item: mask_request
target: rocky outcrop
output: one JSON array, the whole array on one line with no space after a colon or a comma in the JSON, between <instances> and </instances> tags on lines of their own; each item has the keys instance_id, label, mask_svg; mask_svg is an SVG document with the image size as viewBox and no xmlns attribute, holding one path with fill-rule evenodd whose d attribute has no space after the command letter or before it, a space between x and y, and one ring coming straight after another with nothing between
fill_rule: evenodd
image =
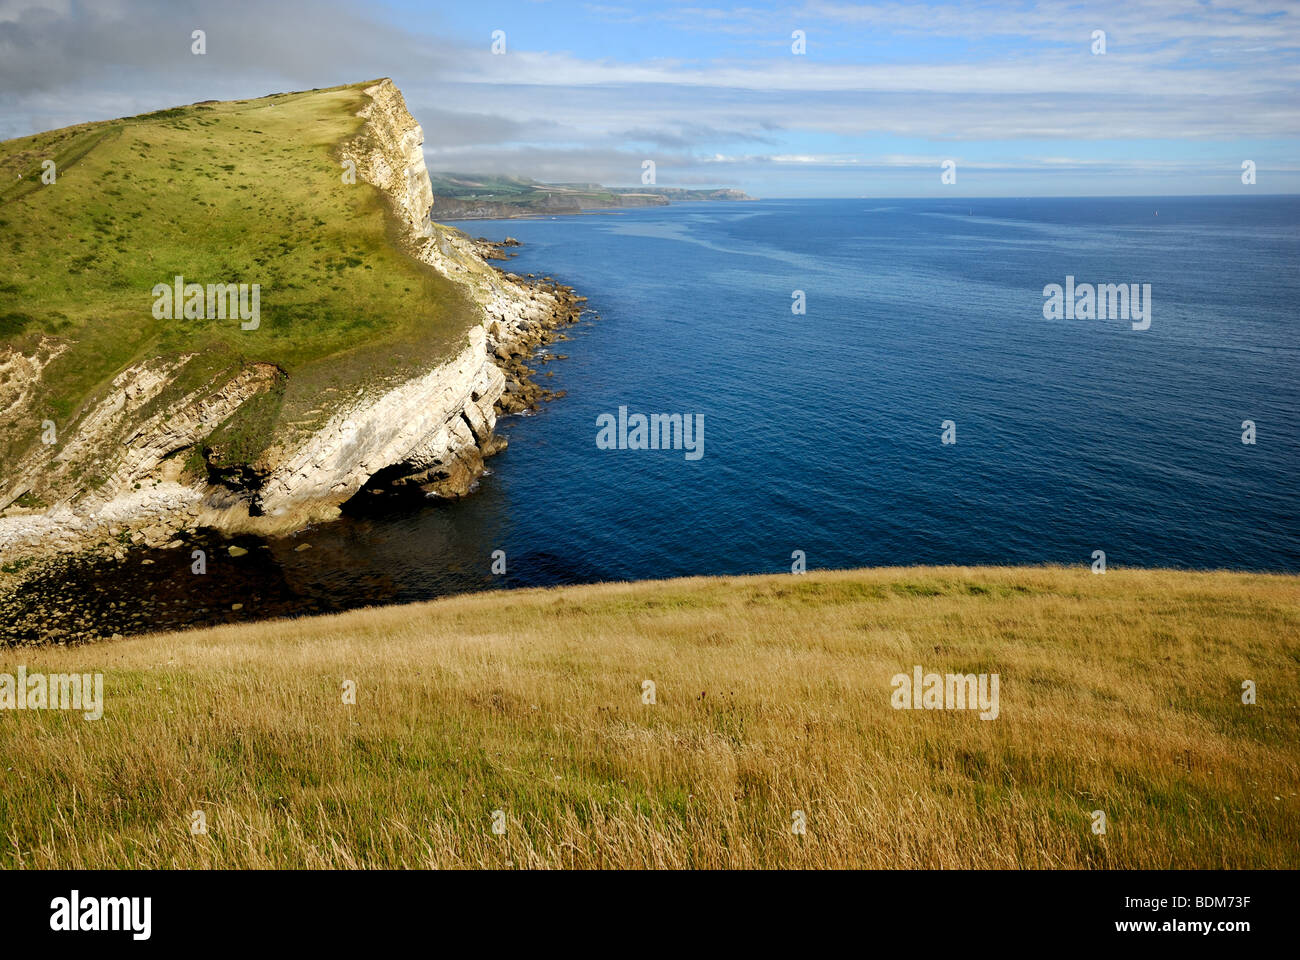
<instances>
[{"instance_id":1,"label":"rocky outcrop","mask_svg":"<svg viewBox=\"0 0 1300 960\"><path fill-rule=\"evenodd\" d=\"M272 364L243 365L229 380L197 383L187 389L180 387L183 371L195 359L192 354L169 358L157 357L133 365L114 378L106 392L71 426L69 435L58 438L51 423L50 447L58 446L53 456L45 455L43 444L7 472L10 484L0 497L0 509L27 498L85 517L146 485L153 486L178 479L182 465L176 455L194 446L252 396L268 387L278 372ZM0 520L0 551L6 546L5 531L18 527Z\"/></svg>"},{"instance_id":2,"label":"rocky outcrop","mask_svg":"<svg viewBox=\"0 0 1300 960\"><path fill-rule=\"evenodd\" d=\"M339 149L342 159L353 161L358 177L380 189L403 229L401 240L416 257L465 286L482 315L471 318L465 342L456 355L417 377L334 404L326 423L305 436L276 440L239 484L212 473L204 480L184 480L181 463L239 406L273 385L282 372L266 363L231 367L220 379L182 388L183 372L194 357L154 358L126 369L78 421L53 460L39 456L6 474L0 505L0 560L98 546L115 553L127 542L169 543L179 530L205 524L230 531L280 532L331 516L378 475L387 486L416 484L436 496L457 497L470 491L483 470L483 460L505 445L495 432L498 414L523 411L549 395L531 381L527 360L537 346L557 336L556 328L578 319L582 300L570 288L551 282L536 283L496 270L483 258L489 247L431 221L432 194L422 152L423 133L390 79L368 86L361 130ZM21 382L38 374L56 346L29 356L1 356L0 405L15 409L25 403ZM37 507L21 505L32 491L39 491Z\"/></svg>"},{"instance_id":3,"label":"rocky outcrop","mask_svg":"<svg viewBox=\"0 0 1300 960\"><path fill-rule=\"evenodd\" d=\"M361 132L341 148L342 158L354 162L358 177L379 188L393 205L411 237L426 237L431 235L430 211L433 204L433 195L422 149L424 138L423 130L410 114L400 91L388 78L365 89L369 102L358 114L366 120Z\"/></svg>"},{"instance_id":4,"label":"rocky outcrop","mask_svg":"<svg viewBox=\"0 0 1300 960\"><path fill-rule=\"evenodd\" d=\"M388 79L365 90L371 101L361 114L367 121L361 133L341 149L344 157L353 161L360 177L382 189L407 229L404 241L417 258L468 287L473 300L484 310L481 322L471 327L463 351L446 363L379 396L368 397L336 413L326 426L281 460L252 500L252 514L270 519L261 526L284 527L327 516L383 470L386 484L418 484L435 496L458 497L468 493L483 470L483 460L506 445L495 433L498 411L518 412L542 398L542 391L529 381L522 359L550 336L553 329L578 318L581 300L569 288L555 285L536 286L496 270L486 262L486 246L431 221L432 194L422 152L423 131L407 111L401 94Z\"/></svg>"},{"instance_id":5,"label":"rocky outcrop","mask_svg":"<svg viewBox=\"0 0 1300 960\"><path fill-rule=\"evenodd\" d=\"M46 367L68 348L66 343L50 338L41 338L30 356L12 348L0 349L0 422L17 422L30 416L34 399L34 387ZM0 507L8 505L0 500Z\"/></svg>"},{"instance_id":6,"label":"rocky outcrop","mask_svg":"<svg viewBox=\"0 0 1300 960\"><path fill-rule=\"evenodd\" d=\"M504 374L487 359L485 330L480 325L470 330L469 344L459 356L428 373L335 418L281 464L257 493L257 511L276 518L299 510L336 505L353 496L379 470L405 464L411 472L443 472L445 496L466 492L482 467L482 445L494 450L493 431L496 421L494 405L504 389Z\"/></svg>"}]
</instances>

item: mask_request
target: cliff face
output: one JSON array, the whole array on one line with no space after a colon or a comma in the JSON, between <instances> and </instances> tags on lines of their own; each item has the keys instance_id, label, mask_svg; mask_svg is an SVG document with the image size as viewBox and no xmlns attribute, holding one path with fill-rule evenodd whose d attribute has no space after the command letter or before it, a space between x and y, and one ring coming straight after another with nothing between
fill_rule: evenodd
<instances>
[{"instance_id":1,"label":"cliff face","mask_svg":"<svg viewBox=\"0 0 1300 960\"><path fill-rule=\"evenodd\" d=\"M279 438L259 458L253 482L231 486L216 480L182 482L182 462L235 408L274 386L278 368L254 364L217 379L184 386L182 372L193 358L153 359L128 368L61 441L52 470L48 456L0 469L0 509L11 507L0 521L0 557L77 549L127 535L137 542L172 544L178 530L204 524L228 530L284 531L331 515L381 470L387 483L416 483L435 495L455 497L467 493L483 470L483 459L505 446L494 432L499 409L519 410L541 393L527 379L526 356L558 325L575 319L580 306L566 287L534 288L489 266L478 243L430 221L432 193L422 153L423 132L390 79L367 87L360 132L339 148L340 159L353 162L358 179L378 187L401 228L400 242L416 257L465 287L477 310L460 351L426 372L394 386L365 390L346 402L331 402L324 424L305 437ZM0 357L0 406L13 413L25 403L23 384L38 376L58 345L44 344L31 357L11 350ZM48 507L40 512L10 506L33 496Z\"/></svg>"},{"instance_id":2,"label":"cliff face","mask_svg":"<svg viewBox=\"0 0 1300 960\"><path fill-rule=\"evenodd\" d=\"M381 469L392 483L417 483L441 497L465 495L483 470L483 460L506 445L494 432L499 405L508 388L512 396L530 392L521 359L544 339L547 329L576 317L577 304L565 288L536 289L503 274L487 264L477 243L452 230L436 226L429 217L433 197L422 151L423 131L407 110L400 91L387 79L365 90L371 101L360 113L367 120L362 132L342 149L342 156L354 162L359 176L382 190L406 227L405 241L417 258L464 284L483 313L480 322L470 328L465 346L455 358L397 388L339 411L328 425L295 450L286 453L253 500L254 513L295 521L318 518L355 494Z\"/></svg>"},{"instance_id":3,"label":"cliff face","mask_svg":"<svg viewBox=\"0 0 1300 960\"><path fill-rule=\"evenodd\" d=\"M341 150L342 158L353 162L361 179L378 187L389 198L413 238L431 236L429 217L433 194L422 150L424 132L407 109L403 96L391 80L384 79L364 91L371 101L358 113L366 121L360 133Z\"/></svg>"},{"instance_id":4,"label":"cliff face","mask_svg":"<svg viewBox=\"0 0 1300 960\"><path fill-rule=\"evenodd\" d=\"M495 404L504 389L504 374L487 359L485 330L477 325L470 332L468 345L457 357L396 389L340 413L324 428L282 460L254 497L255 512L272 517L291 517L304 512L310 517L330 514L330 508L352 497L378 470L403 465L413 473L426 472L430 488L449 496L464 494L481 471L483 456L500 448L493 432L496 422Z\"/></svg>"}]
</instances>

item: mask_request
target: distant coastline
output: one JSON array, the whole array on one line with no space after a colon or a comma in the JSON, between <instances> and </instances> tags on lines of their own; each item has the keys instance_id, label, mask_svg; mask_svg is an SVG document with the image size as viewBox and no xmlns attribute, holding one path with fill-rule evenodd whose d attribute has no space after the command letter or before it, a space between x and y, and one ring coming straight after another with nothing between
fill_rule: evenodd
<instances>
[{"instance_id":1,"label":"distant coastline","mask_svg":"<svg viewBox=\"0 0 1300 960\"><path fill-rule=\"evenodd\" d=\"M737 189L696 189L648 186L636 188L608 187L593 183L570 183L550 184L523 178L441 173L430 173L433 192L433 217L434 221L488 219L521 219L619 209L667 205L671 203L721 201L751 201L757 199Z\"/></svg>"}]
</instances>

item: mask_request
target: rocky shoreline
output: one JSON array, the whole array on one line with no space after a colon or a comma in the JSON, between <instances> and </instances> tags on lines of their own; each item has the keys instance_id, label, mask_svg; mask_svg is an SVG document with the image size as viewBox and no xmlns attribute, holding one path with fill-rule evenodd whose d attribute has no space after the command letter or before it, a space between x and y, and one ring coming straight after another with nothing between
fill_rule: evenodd
<instances>
[{"instance_id":1,"label":"rocky shoreline","mask_svg":"<svg viewBox=\"0 0 1300 960\"><path fill-rule=\"evenodd\" d=\"M485 470L484 461L507 445L495 429L498 416L525 412L562 394L542 387L532 360L539 348L563 338L562 329L582 317L586 298L550 277L521 277L495 266L519 242L476 240L431 220L433 197L422 151L423 134L390 79L368 86L361 131L339 147L339 157L381 192L401 230L399 241L411 255L460 285L476 307L462 347L435 367L404 381L378 380L348 396L321 397L322 421L305 433L280 436L234 479L211 469L205 479L183 470L185 451L208 453L203 440L236 409L265 391L269 374L254 363L232 380L202 383L183 392L172 389L184 364L157 358L132 365L65 430L53 461L46 449L15 465L0 490L0 629L30 635L41 611L15 601L26 585L88 561L125 562L133 550L181 550L202 531L227 538L244 534L273 538L339 516L341 507L360 496L415 489L431 496L453 500L472 491ZM0 360L10 413L23 412L24 384L38 378L52 347L29 358L12 352ZM93 623L55 639L62 643L98 639ZM94 464L104 479L90 488L75 474L78 465ZM18 631L12 617L30 621Z\"/></svg>"},{"instance_id":2,"label":"rocky shoreline","mask_svg":"<svg viewBox=\"0 0 1300 960\"><path fill-rule=\"evenodd\" d=\"M196 540L209 549L213 539L256 530L256 525L230 525L227 517L217 517L200 489L170 484L160 491L145 491L110 501L97 511L80 513L71 509L42 513L11 508L0 521L0 646L27 643L78 644L121 637L122 633L99 626L92 601L83 610L67 609L78 601L62 596L54 612L39 598L40 586L82 576L88 567L154 563L135 555L152 550L178 550L187 556ZM550 277L521 276L497 269L501 280L543 308L505 328L496 322L487 357L503 381L492 408L497 416L524 414L566 394L546 388L539 381L535 358L543 347L568 339L563 330L583 318L587 298ZM456 459L460 469L402 470L397 466L378 471L352 497L383 495L415 484L429 495L453 500L472 492L484 470L483 460L506 448L507 439L492 429L476 442L473 453ZM518 243L456 238L485 260L505 260L504 248ZM147 613L136 617L140 633L148 629ZM568 358L563 354L546 353L543 362ZM276 526L274 532L288 534L294 529ZM230 546L236 557L242 548Z\"/></svg>"}]
</instances>

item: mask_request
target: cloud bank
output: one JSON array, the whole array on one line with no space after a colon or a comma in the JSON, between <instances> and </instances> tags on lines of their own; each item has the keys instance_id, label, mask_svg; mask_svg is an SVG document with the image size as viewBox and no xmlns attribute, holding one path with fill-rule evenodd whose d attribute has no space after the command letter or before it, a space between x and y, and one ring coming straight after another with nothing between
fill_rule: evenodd
<instances>
[{"instance_id":1,"label":"cloud bank","mask_svg":"<svg viewBox=\"0 0 1300 960\"><path fill-rule=\"evenodd\" d=\"M1300 22L1290 6L1252 1L1192 4L1154 0L1083 6L1075 3L811 3L712 8L692 4L544 3L364 6L319 0L202 2L198 0L0 0L0 137L208 99L240 98L392 75L424 127L430 169L512 174L555 180L637 184L643 159L655 159L661 185L737 185L763 195L1037 195L1240 192L1240 162L1256 161L1261 192L1300 192ZM940 164L957 162L957 184L940 185ZM205 30L207 54L191 54L191 32ZM495 29L504 33L505 53L492 52ZM794 31L801 31L805 53L794 52ZM1095 31L1104 31L1105 53L1098 53Z\"/></svg>"}]
</instances>

